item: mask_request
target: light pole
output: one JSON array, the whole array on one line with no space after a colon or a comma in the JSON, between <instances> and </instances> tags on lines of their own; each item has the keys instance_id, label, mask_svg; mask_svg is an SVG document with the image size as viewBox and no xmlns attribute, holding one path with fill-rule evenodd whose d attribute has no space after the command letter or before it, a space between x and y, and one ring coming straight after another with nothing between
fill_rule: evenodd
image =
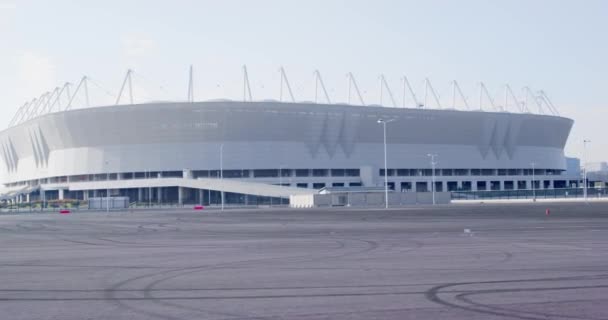
<instances>
[{"instance_id":1,"label":"light pole","mask_svg":"<svg viewBox=\"0 0 608 320\"><path fill-rule=\"evenodd\" d=\"M280 165L279 170L279 185L282 187L283 186L282 181L282 171L285 166L286 165Z\"/></svg>"},{"instance_id":2,"label":"light pole","mask_svg":"<svg viewBox=\"0 0 608 320\"><path fill-rule=\"evenodd\" d=\"M223 149L224 145L223 142L220 146L220 184L222 188L221 195L221 209L223 212L224 208L224 200L223 181Z\"/></svg>"},{"instance_id":3,"label":"light pole","mask_svg":"<svg viewBox=\"0 0 608 320\"><path fill-rule=\"evenodd\" d=\"M586 144L592 141L586 139L584 140L583 141L583 188L583 192L585 201L587 201L587 184L588 186L587 177L587 170L586 151Z\"/></svg>"},{"instance_id":4,"label":"light pole","mask_svg":"<svg viewBox=\"0 0 608 320\"><path fill-rule=\"evenodd\" d=\"M437 154L427 154L428 157L430 157L432 169L432 204L434 205L436 204L435 195L435 169L437 162L435 159L436 156L437 158Z\"/></svg>"},{"instance_id":5,"label":"light pole","mask_svg":"<svg viewBox=\"0 0 608 320\"><path fill-rule=\"evenodd\" d=\"M108 187L106 190L106 212L109 212L110 194L110 190ZM106 160L105 162L107 175L106 179L109 186L110 182L109 163L110 162Z\"/></svg>"},{"instance_id":6,"label":"light pole","mask_svg":"<svg viewBox=\"0 0 608 320\"><path fill-rule=\"evenodd\" d=\"M535 167L536 163L535 162L531 162L530 164L532 168L532 180L531 184L533 196L533 202L537 201L536 200L535 189Z\"/></svg>"},{"instance_id":7,"label":"light pole","mask_svg":"<svg viewBox=\"0 0 608 320\"><path fill-rule=\"evenodd\" d=\"M152 199L152 187L149 187L148 190L148 207L151 207ZM150 171L147 172L148 183L150 183Z\"/></svg>"},{"instance_id":8,"label":"light pole","mask_svg":"<svg viewBox=\"0 0 608 320\"><path fill-rule=\"evenodd\" d=\"M282 178L282 172L283 168L287 165L282 164L284 165L280 165L279 170L279 184L282 188L283 187ZM280 203L282 206L283 202L283 198L280 198Z\"/></svg>"},{"instance_id":9,"label":"light pole","mask_svg":"<svg viewBox=\"0 0 608 320\"><path fill-rule=\"evenodd\" d=\"M384 155L384 166L385 188L385 208L388 208L388 180L387 161L387 141L386 143L387 128L386 124L391 122L395 120L396 119L393 119L385 120L381 118L377 120L377 124L378 123L383 125L383 133Z\"/></svg>"}]
</instances>

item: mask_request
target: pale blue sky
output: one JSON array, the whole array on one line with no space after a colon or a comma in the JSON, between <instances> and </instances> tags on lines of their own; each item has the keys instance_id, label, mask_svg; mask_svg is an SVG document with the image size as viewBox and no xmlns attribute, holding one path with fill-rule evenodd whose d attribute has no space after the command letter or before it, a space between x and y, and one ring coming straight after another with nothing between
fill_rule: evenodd
<instances>
[{"instance_id":1,"label":"pale blue sky","mask_svg":"<svg viewBox=\"0 0 608 320\"><path fill-rule=\"evenodd\" d=\"M400 104L401 94L400 76L407 75L421 97L424 78L429 77L447 105L451 99L450 80L457 79L472 104L476 104L478 93L477 84L481 79L499 100L503 84L509 83L517 93L524 86L545 90L563 115L576 120L566 151L570 155L581 156L583 138L592 139L588 152L590 160L608 160L608 140L605 136L608 110L608 1L547 1L521 0L499 1L316 1L177 1L30 1L0 0L0 126L4 128L20 104L68 81L75 83L85 73L105 90L91 86L91 97L94 104L107 104L115 100L108 93L116 94L127 67L135 69L135 101L186 99L187 67L194 63L196 99L225 98L240 99L242 90L241 65L248 64L254 99L278 99L279 65L285 67L298 100L312 100L314 91L312 72L317 68L321 71L333 101L346 101L345 73L354 72L367 103L379 103L378 75L384 72Z\"/></svg>"}]
</instances>

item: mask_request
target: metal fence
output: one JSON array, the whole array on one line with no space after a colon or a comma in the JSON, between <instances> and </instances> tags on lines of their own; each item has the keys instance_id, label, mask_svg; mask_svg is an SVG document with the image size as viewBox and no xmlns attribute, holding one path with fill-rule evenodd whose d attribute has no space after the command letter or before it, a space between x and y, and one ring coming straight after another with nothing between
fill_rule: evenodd
<instances>
[{"instance_id":1,"label":"metal fence","mask_svg":"<svg viewBox=\"0 0 608 320\"><path fill-rule=\"evenodd\" d=\"M489 199L549 199L580 198L584 197L584 192L583 188L564 188L562 189L542 189L532 190L528 189L524 190L512 190L490 191L452 191L452 200L466 200ZM608 189L604 188L588 188L587 193L588 197L608 197Z\"/></svg>"},{"instance_id":2,"label":"metal fence","mask_svg":"<svg viewBox=\"0 0 608 320\"><path fill-rule=\"evenodd\" d=\"M88 203L88 209L99 210L108 210L123 209L127 209L129 206L129 197L100 197L98 198L89 198Z\"/></svg>"}]
</instances>

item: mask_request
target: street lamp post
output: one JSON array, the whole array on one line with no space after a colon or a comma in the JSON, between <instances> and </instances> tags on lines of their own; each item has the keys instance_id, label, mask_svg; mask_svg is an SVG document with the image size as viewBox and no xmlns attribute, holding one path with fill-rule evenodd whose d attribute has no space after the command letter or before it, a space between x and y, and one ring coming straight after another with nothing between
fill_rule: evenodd
<instances>
[{"instance_id":1,"label":"street lamp post","mask_svg":"<svg viewBox=\"0 0 608 320\"><path fill-rule=\"evenodd\" d=\"M110 196L110 190L108 187L106 190L106 212L109 212ZM105 162L107 175L106 179L109 186L110 182L109 163L110 162L106 160Z\"/></svg>"},{"instance_id":2,"label":"street lamp post","mask_svg":"<svg viewBox=\"0 0 608 320\"><path fill-rule=\"evenodd\" d=\"M148 207L151 207L152 199L152 187L149 187L148 190ZM150 171L147 172L148 183L150 183Z\"/></svg>"},{"instance_id":3,"label":"street lamp post","mask_svg":"<svg viewBox=\"0 0 608 320\"><path fill-rule=\"evenodd\" d=\"M283 186L282 181L282 171L285 166L286 165L280 165L279 170L279 185L282 186Z\"/></svg>"},{"instance_id":4,"label":"street lamp post","mask_svg":"<svg viewBox=\"0 0 608 320\"><path fill-rule=\"evenodd\" d=\"M583 192L585 201L587 201L588 189L587 191L588 186L587 177L587 170L586 151L586 144L592 141L586 139L584 140L583 141L583 187Z\"/></svg>"},{"instance_id":5,"label":"street lamp post","mask_svg":"<svg viewBox=\"0 0 608 320\"><path fill-rule=\"evenodd\" d=\"M388 180L387 161L387 141L386 143L387 128L386 124L391 122L395 120L396 119L385 120L381 118L377 120L377 124L378 123L383 125L383 133L384 155L384 166L385 188L385 208L388 208Z\"/></svg>"},{"instance_id":6,"label":"street lamp post","mask_svg":"<svg viewBox=\"0 0 608 320\"><path fill-rule=\"evenodd\" d=\"M437 162L435 159L436 156L437 158L437 154L427 154L428 157L430 157L432 169L432 204L434 205L436 204L435 195L435 183L436 185L435 178L435 169Z\"/></svg>"},{"instance_id":7,"label":"street lamp post","mask_svg":"<svg viewBox=\"0 0 608 320\"><path fill-rule=\"evenodd\" d=\"M282 188L283 187L282 178L282 172L284 167L286 167L286 165L280 165L279 170L279 184ZM280 203L282 206L283 202L283 198L280 198Z\"/></svg>"},{"instance_id":8,"label":"street lamp post","mask_svg":"<svg viewBox=\"0 0 608 320\"><path fill-rule=\"evenodd\" d=\"M223 181L223 149L224 145L223 142L220 146L220 184L222 188L221 195L221 209L223 212L224 208L224 200Z\"/></svg>"},{"instance_id":9,"label":"street lamp post","mask_svg":"<svg viewBox=\"0 0 608 320\"><path fill-rule=\"evenodd\" d=\"M536 163L535 162L531 162L530 164L532 168L532 179L531 184L533 196L533 202L537 201L536 200L535 187L535 167Z\"/></svg>"}]
</instances>

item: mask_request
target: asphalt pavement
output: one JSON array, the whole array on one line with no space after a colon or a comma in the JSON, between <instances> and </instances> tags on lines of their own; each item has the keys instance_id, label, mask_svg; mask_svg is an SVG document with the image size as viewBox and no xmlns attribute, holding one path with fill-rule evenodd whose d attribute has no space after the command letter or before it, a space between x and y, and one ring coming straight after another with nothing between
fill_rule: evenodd
<instances>
[{"instance_id":1,"label":"asphalt pavement","mask_svg":"<svg viewBox=\"0 0 608 320\"><path fill-rule=\"evenodd\" d=\"M608 319L608 203L531 204L457 205L391 209L305 209L211 210L195 211L191 209L163 211L44 213L0 215L0 319L34 319L110 319L114 320L165 319L575 319Z\"/></svg>"}]
</instances>

